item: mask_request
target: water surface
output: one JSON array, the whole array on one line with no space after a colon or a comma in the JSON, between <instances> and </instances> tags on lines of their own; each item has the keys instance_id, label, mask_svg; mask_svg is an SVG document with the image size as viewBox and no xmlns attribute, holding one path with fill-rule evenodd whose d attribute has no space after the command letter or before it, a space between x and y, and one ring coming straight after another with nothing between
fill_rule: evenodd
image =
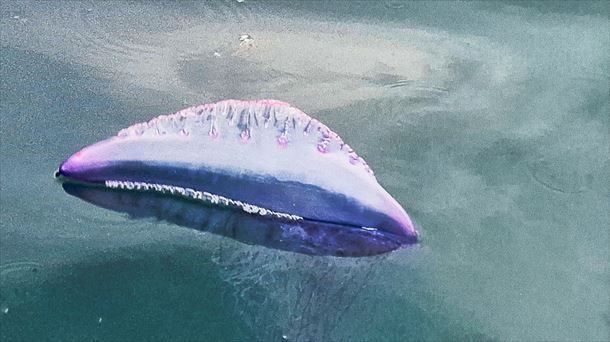
<instances>
[{"instance_id":1,"label":"water surface","mask_svg":"<svg viewBox=\"0 0 610 342\"><path fill-rule=\"evenodd\" d=\"M1 124L0 205L0 339L5 340L271 340L328 339L345 340L608 340L610 336L609 140L608 136L610 37L608 2L465 3L443 2L262 2L245 0L212 3L86 2L1 2L0 7L0 114ZM411 214L423 236L421 245L379 257L359 260L309 257L252 246L160 222L136 221L67 196L51 176L61 161L79 148L111 135L131 124L194 104L227 98L273 98L291 103L328 124L365 158L379 180ZM253 47L239 43L240 34L252 35Z\"/></svg>"}]
</instances>

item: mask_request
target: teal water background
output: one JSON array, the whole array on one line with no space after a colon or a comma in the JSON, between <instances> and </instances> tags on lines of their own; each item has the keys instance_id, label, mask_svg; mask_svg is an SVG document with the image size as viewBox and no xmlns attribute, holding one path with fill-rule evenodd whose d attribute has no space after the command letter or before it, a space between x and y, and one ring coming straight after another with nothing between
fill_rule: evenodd
<instances>
[{"instance_id":1,"label":"teal water background","mask_svg":"<svg viewBox=\"0 0 610 342\"><path fill-rule=\"evenodd\" d=\"M321 340L570 340L607 341L610 337L610 189L609 114L610 46L609 7L608 2L309 2L244 2L45 2L3 1L0 5L0 340ZM52 176L61 161L82 147L115 134L126 126L191 105L228 98L273 98L291 103L331 126L369 163L381 184L410 212L423 237L419 246L364 260L308 257L252 246L160 222L131 220L120 214L98 208L65 194ZM251 34L254 45L240 44L240 34Z\"/></svg>"}]
</instances>

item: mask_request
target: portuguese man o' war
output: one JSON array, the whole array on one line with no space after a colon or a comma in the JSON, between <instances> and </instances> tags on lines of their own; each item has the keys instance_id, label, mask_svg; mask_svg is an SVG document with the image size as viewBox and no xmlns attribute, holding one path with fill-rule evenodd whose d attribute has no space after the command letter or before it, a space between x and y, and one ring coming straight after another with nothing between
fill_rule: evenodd
<instances>
[{"instance_id":1,"label":"portuguese man o' war","mask_svg":"<svg viewBox=\"0 0 610 342\"><path fill-rule=\"evenodd\" d=\"M227 100L192 107L123 129L116 136L83 148L60 165L58 175L69 182L63 187L69 193L105 208L128 213L136 217L154 217L189 227L221 234L245 242L308 254L323 255L358 256L379 254L418 242L417 232L405 210L377 181L371 169L359 155L334 132L322 123L286 103L273 100L242 101ZM176 215L177 206L183 212ZM69 185L75 180L79 185Z\"/></svg>"}]
</instances>

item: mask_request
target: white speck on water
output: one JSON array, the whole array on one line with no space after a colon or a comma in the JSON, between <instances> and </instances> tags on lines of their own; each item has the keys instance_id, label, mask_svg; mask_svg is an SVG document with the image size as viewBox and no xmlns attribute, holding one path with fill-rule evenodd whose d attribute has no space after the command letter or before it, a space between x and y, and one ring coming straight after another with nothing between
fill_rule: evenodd
<instances>
[{"instance_id":1,"label":"white speck on water","mask_svg":"<svg viewBox=\"0 0 610 342\"><path fill-rule=\"evenodd\" d=\"M9 311L9 310L8 306L4 305L3 305L1 310L3 314L7 314Z\"/></svg>"},{"instance_id":2,"label":"white speck on water","mask_svg":"<svg viewBox=\"0 0 610 342\"><path fill-rule=\"evenodd\" d=\"M240 46L241 47L243 46L252 47L253 45L254 40L252 36L248 34L243 34L239 36Z\"/></svg>"},{"instance_id":3,"label":"white speck on water","mask_svg":"<svg viewBox=\"0 0 610 342\"><path fill-rule=\"evenodd\" d=\"M98 320L98 324L101 324L102 322L102 317L99 317Z\"/></svg>"}]
</instances>

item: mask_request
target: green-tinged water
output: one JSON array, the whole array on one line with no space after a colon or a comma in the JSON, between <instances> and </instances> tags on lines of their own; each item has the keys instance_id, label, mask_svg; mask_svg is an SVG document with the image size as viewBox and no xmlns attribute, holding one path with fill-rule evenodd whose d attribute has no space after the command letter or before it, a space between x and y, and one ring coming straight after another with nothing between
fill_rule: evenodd
<instances>
[{"instance_id":1,"label":"green-tinged water","mask_svg":"<svg viewBox=\"0 0 610 342\"><path fill-rule=\"evenodd\" d=\"M325 2L244 2L45 2L5 1L0 3L0 341L164 340L365 340L369 341L430 340L564 340L607 341L610 337L610 169L609 134L610 31L608 2ZM68 196L52 176L60 162L82 147L115 134L120 128L192 105L227 98L272 98L292 103L336 130L370 165L382 185L404 206L418 226L423 241L418 246L371 258L350 259L304 256L247 244L153 220L134 220ZM240 34L252 35L253 45L239 43Z\"/></svg>"}]
</instances>

